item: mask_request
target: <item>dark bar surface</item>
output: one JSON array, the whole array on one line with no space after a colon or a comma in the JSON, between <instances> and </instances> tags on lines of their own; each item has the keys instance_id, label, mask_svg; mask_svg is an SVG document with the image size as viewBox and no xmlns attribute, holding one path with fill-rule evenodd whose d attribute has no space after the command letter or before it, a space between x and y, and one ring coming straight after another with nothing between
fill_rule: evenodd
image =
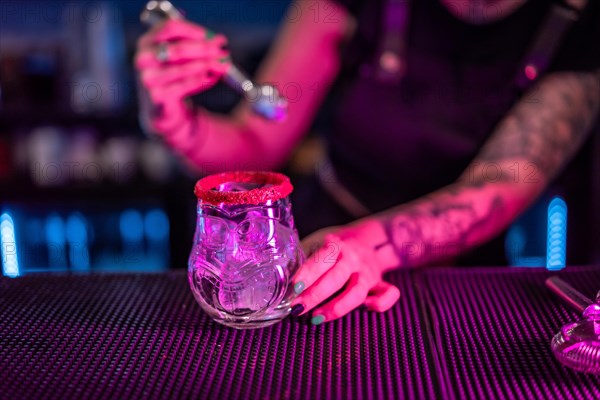
<instances>
[{"instance_id":1,"label":"dark bar surface","mask_svg":"<svg viewBox=\"0 0 600 400\"><path fill-rule=\"evenodd\" d=\"M340 320L313 327L308 318L288 319L271 327L255 330L236 330L216 324L204 314L193 298L185 273L162 274L130 275L32 276L15 279L0 279L0 397L13 399L28 398L115 398L120 399L165 398L255 399L296 398L413 398L417 399L437 397L425 350L425 339L418 318L418 304L407 273L396 275L394 281L403 291L404 299L385 315L359 310Z\"/></svg>"},{"instance_id":2,"label":"dark bar surface","mask_svg":"<svg viewBox=\"0 0 600 400\"><path fill-rule=\"evenodd\" d=\"M433 336L438 352L442 354L442 366L445 386L454 398L464 399L485 398L544 399L600 399L600 377L576 372L561 365L554 357L550 348L550 341L563 325L580 320L582 316L566 304L544 285L546 278L556 274L583 294L592 298L600 287L600 269L589 267L568 267L559 273L536 269L523 268L485 269L450 269L424 270L415 280L425 288L424 297L434 325Z\"/></svg>"},{"instance_id":3,"label":"dark bar surface","mask_svg":"<svg viewBox=\"0 0 600 400\"><path fill-rule=\"evenodd\" d=\"M239 331L214 323L203 313L191 295L185 273L122 275L33 275L15 279L0 278L0 398L107 398L126 399L143 398L360 399L415 398L600 398L600 378L574 372L562 367L550 353L550 340L562 325L580 318L544 286L544 280L552 274L542 270L507 268L434 268L392 274L389 279L402 290L402 299L388 312L381 314L360 310L334 322L312 327L308 318L290 319L264 329ZM569 267L558 275L586 295L592 296L600 287L600 269Z\"/></svg>"}]
</instances>

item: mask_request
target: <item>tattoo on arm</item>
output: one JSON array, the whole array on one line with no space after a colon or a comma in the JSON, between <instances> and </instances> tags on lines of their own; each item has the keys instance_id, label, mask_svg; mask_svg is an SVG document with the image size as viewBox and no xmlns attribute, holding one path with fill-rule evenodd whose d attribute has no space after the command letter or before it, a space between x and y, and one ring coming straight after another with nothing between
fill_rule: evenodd
<instances>
[{"instance_id":1,"label":"tattoo on arm","mask_svg":"<svg viewBox=\"0 0 600 400\"><path fill-rule=\"evenodd\" d=\"M556 174L582 143L596 118L600 104L600 70L595 73L561 73L542 82L536 89L539 101L535 102L521 101L500 124L491 139L487 142L477 160L483 162L495 162L509 160L527 160L535 165L546 183Z\"/></svg>"},{"instance_id":2,"label":"tattoo on arm","mask_svg":"<svg viewBox=\"0 0 600 400\"><path fill-rule=\"evenodd\" d=\"M511 193L512 184L517 183L509 173L502 179L491 182L485 179L463 179L424 198L379 216L387 237L386 241L375 247L375 251L392 244L401 266L417 266L447 259L489 239L506 227L531 199L524 198L522 190L519 195ZM518 162L535 166L542 180L526 182L535 190L527 190L527 196L532 197L543 190L545 185L566 163L582 143L596 118L600 107L600 70L596 73L562 73L544 80L536 89L540 101L534 103L522 99L499 125L471 166L495 162L506 166Z\"/></svg>"},{"instance_id":3,"label":"tattoo on arm","mask_svg":"<svg viewBox=\"0 0 600 400\"><path fill-rule=\"evenodd\" d=\"M475 207L473 198L466 198L464 191L447 188L446 194L437 199L427 202L425 206L411 208L393 217L383 219L383 225L387 235L387 241L376 247L375 250L387 244L392 245L402 266L416 266L450 258L478 244L486 236L484 232L488 231L490 226L497 226L502 223L502 214L505 208L504 199L498 194L490 200L488 209L484 211L479 210Z\"/></svg>"}]
</instances>

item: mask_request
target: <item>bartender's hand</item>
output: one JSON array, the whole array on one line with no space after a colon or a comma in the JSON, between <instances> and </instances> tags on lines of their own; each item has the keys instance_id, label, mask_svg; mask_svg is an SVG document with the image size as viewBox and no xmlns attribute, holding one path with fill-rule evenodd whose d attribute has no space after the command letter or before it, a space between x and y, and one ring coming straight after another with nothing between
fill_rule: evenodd
<instances>
[{"instance_id":1,"label":"bartender's hand","mask_svg":"<svg viewBox=\"0 0 600 400\"><path fill-rule=\"evenodd\" d=\"M226 50L227 40L223 35L213 33L207 29L185 20L177 20L173 19L148 32L139 39L135 59L135 65L140 75L140 80L149 93L151 100L158 111L152 117L153 128L159 132L164 133L188 116L184 100L187 96L207 90L214 86L231 65L228 51Z\"/></svg>"},{"instance_id":2,"label":"bartender's hand","mask_svg":"<svg viewBox=\"0 0 600 400\"><path fill-rule=\"evenodd\" d=\"M376 221L366 219L352 225L329 228L318 231L307 237L303 242L307 255L307 260L300 268L293 281L295 293L299 294L292 304L292 315L297 316L312 310L312 323L316 325L342 317L363 304L370 310L382 312L392 307L400 297L400 289L382 280L382 275L387 271L397 267L399 261L380 223ZM318 305L343 288L342 292L323 305Z\"/></svg>"}]
</instances>

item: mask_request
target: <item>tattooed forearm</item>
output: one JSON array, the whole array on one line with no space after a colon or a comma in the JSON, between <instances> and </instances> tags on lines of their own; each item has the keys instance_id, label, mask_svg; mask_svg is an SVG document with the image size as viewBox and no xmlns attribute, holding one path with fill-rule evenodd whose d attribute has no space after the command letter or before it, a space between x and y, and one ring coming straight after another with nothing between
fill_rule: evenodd
<instances>
[{"instance_id":1,"label":"tattooed forearm","mask_svg":"<svg viewBox=\"0 0 600 400\"><path fill-rule=\"evenodd\" d=\"M499 231L503 226L507 209L504 197L489 188L478 198L475 192L482 192L483 188L464 185L455 185L443 189L426 198L397 210L378 215L388 238L375 249L391 245L397 255L399 266L417 266L445 260L464 252L470 248L487 240L493 234Z\"/></svg>"},{"instance_id":2,"label":"tattooed forearm","mask_svg":"<svg viewBox=\"0 0 600 400\"><path fill-rule=\"evenodd\" d=\"M583 73L563 73L552 75L542 81L534 91L534 95L524 97L500 124L492 137L483 148L477 160L483 163L488 162L519 161L526 160L532 163L545 181L551 179L570 158L584 140L597 116L600 105L600 71Z\"/></svg>"},{"instance_id":3,"label":"tattooed forearm","mask_svg":"<svg viewBox=\"0 0 600 400\"><path fill-rule=\"evenodd\" d=\"M580 146L597 117L600 106L600 73L560 73L545 79L535 90L537 101L533 101L527 96L516 105L500 124L461 178L456 183L409 204L375 216L381 222L387 237L374 247L377 252L393 246L398 264L402 266L417 266L446 260L488 240L499 233L544 190L545 186L568 161ZM514 175L500 173L499 179L486 179L485 168L493 163L500 169L511 170L517 164L532 165L537 169L536 174L542 179L528 180L515 179Z\"/></svg>"}]
</instances>

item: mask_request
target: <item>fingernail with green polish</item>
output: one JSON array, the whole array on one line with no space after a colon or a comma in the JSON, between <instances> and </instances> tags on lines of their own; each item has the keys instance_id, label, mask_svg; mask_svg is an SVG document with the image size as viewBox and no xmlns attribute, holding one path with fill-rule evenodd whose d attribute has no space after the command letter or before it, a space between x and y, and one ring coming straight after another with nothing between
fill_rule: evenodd
<instances>
[{"instance_id":1,"label":"fingernail with green polish","mask_svg":"<svg viewBox=\"0 0 600 400\"><path fill-rule=\"evenodd\" d=\"M312 317L311 322L314 325L319 325L324 322L325 317L321 315L317 315Z\"/></svg>"},{"instance_id":2,"label":"fingernail with green polish","mask_svg":"<svg viewBox=\"0 0 600 400\"><path fill-rule=\"evenodd\" d=\"M218 60L220 61L218 62L222 63L226 63L230 61L230 57L224 57Z\"/></svg>"},{"instance_id":3,"label":"fingernail with green polish","mask_svg":"<svg viewBox=\"0 0 600 400\"><path fill-rule=\"evenodd\" d=\"M297 295L301 294L304 290L305 289L305 285L304 282L300 281L294 285L294 291Z\"/></svg>"},{"instance_id":4,"label":"fingernail with green polish","mask_svg":"<svg viewBox=\"0 0 600 400\"><path fill-rule=\"evenodd\" d=\"M207 40L210 40L214 38L216 34L215 33L214 31L210 30L206 30L205 35Z\"/></svg>"}]
</instances>

